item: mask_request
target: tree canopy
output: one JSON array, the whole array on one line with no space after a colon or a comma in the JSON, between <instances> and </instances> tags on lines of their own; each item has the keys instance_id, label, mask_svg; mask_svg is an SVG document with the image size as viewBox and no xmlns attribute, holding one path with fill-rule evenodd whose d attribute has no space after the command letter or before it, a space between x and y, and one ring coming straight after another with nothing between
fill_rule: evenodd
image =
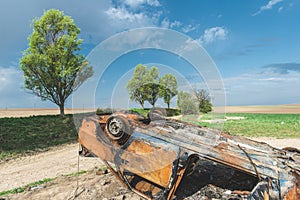
<instances>
[{"instance_id":1,"label":"tree canopy","mask_svg":"<svg viewBox=\"0 0 300 200\"><path fill-rule=\"evenodd\" d=\"M159 79L159 84L160 88L159 93L159 97L163 98L164 101L167 105L169 109L170 107L170 103L172 98L177 95L178 91L178 86L177 81L175 76L171 74L165 74L164 76Z\"/></svg>"},{"instance_id":2,"label":"tree canopy","mask_svg":"<svg viewBox=\"0 0 300 200\"><path fill-rule=\"evenodd\" d=\"M24 51L23 56L20 61L20 68L23 70L25 79L25 87L43 100L49 100L59 106L61 115L64 115L64 108L66 99L87 79L93 75L93 69L85 57L79 53L82 40L77 37L81 30L75 25L73 20L70 16L66 16L59 10L53 9L46 11L42 17L34 19L32 25L33 31L29 38L29 45L28 49Z\"/></svg>"},{"instance_id":3,"label":"tree canopy","mask_svg":"<svg viewBox=\"0 0 300 200\"><path fill-rule=\"evenodd\" d=\"M158 68L153 66L152 66L148 72L147 71L146 76L144 80L144 84L143 86L145 89L146 97L146 101L147 101L153 106L151 107L155 107L155 104L158 98L159 88L158 80L159 74Z\"/></svg>"},{"instance_id":4,"label":"tree canopy","mask_svg":"<svg viewBox=\"0 0 300 200\"><path fill-rule=\"evenodd\" d=\"M164 102L168 105L168 108L170 108L170 103L172 98L177 95L178 91L177 90L178 87L176 77L171 74L166 74L160 78L159 75L159 71L157 67L153 66L148 70L146 66L140 64L135 67L133 77L128 81L127 88L129 92L130 100L138 102L144 109L144 102L147 101L154 107L156 102L157 102L158 98L163 98Z\"/></svg>"},{"instance_id":5,"label":"tree canopy","mask_svg":"<svg viewBox=\"0 0 300 200\"><path fill-rule=\"evenodd\" d=\"M159 72L158 68L153 66L147 71L147 66L141 65L143 64L138 64L135 68L133 76L129 81L127 85L127 88L129 92L130 99L139 103L144 110L144 104L147 100L154 108L156 101L161 97L170 109L171 99L177 95L177 106L181 111L182 114L197 114L200 112L207 113L212 111L212 105L209 94L206 90L202 89L198 89L194 88L191 93L184 91L178 92L178 84L176 78L173 74L166 74L162 77L159 77Z\"/></svg>"},{"instance_id":6,"label":"tree canopy","mask_svg":"<svg viewBox=\"0 0 300 200\"><path fill-rule=\"evenodd\" d=\"M135 67L135 68L133 77L130 79L127 85L127 90L128 88L130 100L138 102L142 107L143 109L144 107L144 103L147 98L146 96L145 87L142 86L146 83L144 83L144 79L146 78L147 72L147 67L142 65L143 64L140 64Z\"/></svg>"},{"instance_id":7,"label":"tree canopy","mask_svg":"<svg viewBox=\"0 0 300 200\"><path fill-rule=\"evenodd\" d=\"M212 105L210 99L209 93L206 90L202 89L195 89L194 87L193 91L196 102L197 102L199 111L203 113L207 113L212 111Z\"/></svg>"},{"instance_id":8,"label":"tree canopy","mask_svg":"<svg viewBox=\"0 0 300 200\"><path fill-rule=\"evenodd\" d=\"M178 92L177 101L177 105L179 109L180 109L182 114L197 114L198 112L197 106L196 105L194 99L193 99L191 94L187 92L181 91Z\"/></svg>"}]
</instances>

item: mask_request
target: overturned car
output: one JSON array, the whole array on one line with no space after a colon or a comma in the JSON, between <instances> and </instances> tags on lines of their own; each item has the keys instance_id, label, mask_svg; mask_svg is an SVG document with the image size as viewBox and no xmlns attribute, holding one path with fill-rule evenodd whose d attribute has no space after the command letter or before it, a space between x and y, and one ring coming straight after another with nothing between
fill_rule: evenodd
<instances>
[{"instance_id":1,"label":"overturned car","mask_svg":"<svg viewBox=\"0 0 300 200\"><path fill-rule=\"evenodd\" d=\"M87 155L92 154L100 158L121 182L125 184L128 188L146 199L182 199L191 195L208 185L212 185L242 194L248 199L273 199L300 200L300 155L299 150L291 148L284 150L274 148L264 143L257 142L246 138L234 136L223 132L163 117L160 111L152 111L147 118L133 112L116 112L112 114L88 117L83 120L78 135L78 140L82 147L81 155Z\"/></svg>"}]
</instances>

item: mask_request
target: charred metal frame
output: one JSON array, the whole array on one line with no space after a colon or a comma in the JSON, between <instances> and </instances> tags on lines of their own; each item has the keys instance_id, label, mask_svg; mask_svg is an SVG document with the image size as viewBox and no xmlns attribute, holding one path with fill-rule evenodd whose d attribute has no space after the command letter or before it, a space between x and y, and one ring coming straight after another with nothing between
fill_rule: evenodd
<instances>
[{"instance_id":1,"label":"charred metal frame","mask_svg":"<svg viewBox=\"0 0 300 200\"><path fill-rule=\"evenodd\" d=\"M243 137L234 136L227 133L221 132L204 127L197 126L184 122L164 118L156 113L155 118L149 119L136 114L121 112L117 112L111 115L106 115L84 118L78 134L78 141L83 147L85 156L91 152L102 160L118 179L130 189L146 199L164 199L168 200L189 195L183 189L188 182L193 182L193 187L190 188L190 194L206 184L211 184L248 194L248 199L271 199L300 200L300 155L298 150L294 149L283 150L274 148L264 143L257 142Z\"/></svg>"}]
</instances>

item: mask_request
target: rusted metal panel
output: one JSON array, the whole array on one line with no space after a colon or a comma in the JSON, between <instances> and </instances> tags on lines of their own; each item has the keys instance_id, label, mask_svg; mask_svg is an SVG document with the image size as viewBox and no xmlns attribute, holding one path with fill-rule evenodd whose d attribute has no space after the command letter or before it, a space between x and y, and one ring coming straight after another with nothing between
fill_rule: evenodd
<instances>
[{"instance_id":1,"label":"rusted metal panel","mask_svg":"<svg viewBox=\"0 0 300 200\"><path fill-rule=\"evenodd\" d=\"M83 120L79 133L79 142L87 149L107 163L107 161L115 164L116 168L115 175L133 191L148 199L171 199L177 196L182 197L197 191L202 187L210 184L236 191L240 191L248 195L248 199L299 199L300 191L299 181L300 165L300 157L299 150L293 149L280 150L266 144L235 136L229 134L183 122L157 117L154 121L135 114L122 113L118 112L111 115L100 116ZM187 186L189 190L182 189Z\"/></svg>"},{"instance_id":2,"label":"rusted metal panel","mask_svg":"<svg viewBox=\"0 0 300 200\"><path fill-rule=\"evenodd\" d=\"M80 144L83 144L83 146L103 160L113 162L114 159L113 155L114 147L103 142L101 143L96 139L97 128L99 132L99 126L95 120L91 118L87 119L84 119L80 128L78 136L78 140Z\"/></svg>"},{"instance_id":3,"label":"rusted metal panel","mask_svg":"<svg viewBox=\"0 0 300 200\"><path fill-rule=\"evenodd\" d=\"M151 144L146 143L140 139L136 139L129 144L127 148L123 151L121 156L122 163L120 167L140 176L150 181L163 187L167 188L173 172L173 164L176 159L177 161L178 152L177 152L170 148L168 149L163 149L162 146ZM147 165L144 164L147 163Z\"/></svg>"}]
</instances>

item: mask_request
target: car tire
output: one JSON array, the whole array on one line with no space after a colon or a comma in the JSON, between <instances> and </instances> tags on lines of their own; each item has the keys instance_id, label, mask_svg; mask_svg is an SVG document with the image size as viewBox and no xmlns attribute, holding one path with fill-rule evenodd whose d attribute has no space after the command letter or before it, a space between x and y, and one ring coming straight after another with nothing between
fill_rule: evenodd
<instances>
[{"instance_id":1,"label":"car tire","mask_svg":"<svg viewBox=\"0 0 300 200\"><path fill-rule=\"evenodd\" d=\"M106 131L110 139L117 142L121 145L125 143L129 138L132 133L129 121L125 118L122 116L112 116L107 120L106 127Z\"/></svg>"}]
</instances>

